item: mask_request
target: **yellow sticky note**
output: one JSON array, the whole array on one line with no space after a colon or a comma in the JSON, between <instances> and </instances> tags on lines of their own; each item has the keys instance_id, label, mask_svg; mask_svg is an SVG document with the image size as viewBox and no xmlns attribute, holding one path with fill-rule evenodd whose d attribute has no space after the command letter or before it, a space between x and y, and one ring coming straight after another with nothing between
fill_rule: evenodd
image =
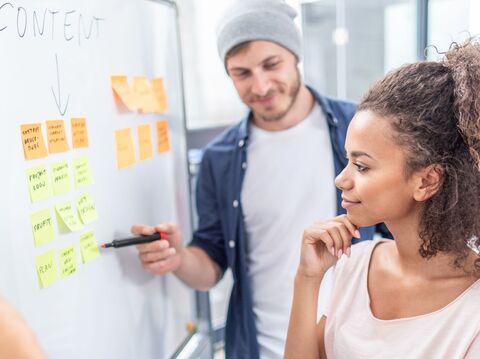
<instances>
[{"instance_id":1,"label":"yellow sticky note","mask_svg":"<svg viewBox=\"0 0 480 359\"><path fill-rule=\"evenodd\" d=\"M91 231L84 234L80 237L80 245L82 261L83 263L87 263L100 255L98 246L93 231Z\"/></svg>"},{"instance_id":2,"label":"yellow sticky note","mask_svg":"<svg viewBox=\"0 0 480 359\"><path fill-rule=\"evenodd\" d=\"M54 195L63 194L61 193L69 192L71 188L71 182L70 178L68 165L67 161L61 161L51 165L52 182L53 186L53 191Z\"/></svg>"},{"instance_id":3,"label":"yellow sticky note","mask_svg":"<svg viewBox=\"0 0 480 359\"><path fill-rule=\"evenodd\" d=\"M138 126L137 130L138 134L139 152L139 156L140 160L144 160L148 158L153 158L153 149L151 131L151 126L148 124L143 124Z\"/></svg>"},{"instance_id":4,"label":"yellow sticky note","mask_svg":"<svg viewBox=\"0 0 480 359\"><path fill-rule=\"evenodd\" d=\"M60 250L59 256L60 264L60 275L62 279L66 278L74 274L77 270L77 260L75 248L74 246L70 246Z\"/></svg>"},{"instance_id":5,"label":"yellow sticky note","mask_svg":"<svg viewBox=\"0 0 480 359\"><path fill-rule=\"evenodd\" d=\"M116 145L117 167L118 169L122 169L135 163L135 157L132 137L131 130L132 129L129 128L125 129L115 130Z\"/></svg>"},{"instance_id":6,"label":"yellow sticky note","mask_svg":"<svg viewBox=\"0 0 480 359\"><path fill-rule=\"evenodd\" d=\"M67 142L64 124L64 120L50 120L46 122L48 147L49 153L59 153L68 151L69 147Z\"/></svg>"},{"instance_id":7,"label":"yellow sticky note","mask_svg":"<svg viewBox=\"0 0 480 359\"><path fill-rule=\"evenodd\" d=\"M139 101L138 106L141 111L145 113L148 112L154 112L157 107L157 100L154 93L152 88L149 83L149 80L144 76L134 76L134 90L137 95L138 101Z\"/></svg>"},{"instance_id":8,"label":"yellow sticky note","mask_svg":"<svg viewBox=\"0 0 480 359\"><path fill-rule=\"evenodd\" d=\"M76 197L78 213L81 219L84 224L90 223L98 218L98 216L96 208L91 197L88 193L84 193Z\"/></svg>"},{"instance_id":9,"label":"yellow sticky note","mask_svg":"<svg viewBox=\"0 0 480 359\"><path fill-rule=\"evenodd\" d=\"M40 288L45 288L56 281L57 281L58 277L57 266L54 251L50 249L50 251L36 257L35 260L37 275L39 283Z\"/></svg>"},{"instance_id":10,"label":"yellow sticky note","mask_svg":"<svg viewBox=\"0 0 480 359\"><path fill-rule=\"evenodd\" d=\"M137 111L139 101L135 92L129 85L126 76L111 76L111 82L112 88L114 92L125 106L131 111Z\"/></svg>"},{"instance_id":11,"label":"yellow sticky note","mask_svg":"<svg viewBox=\"0 0 480 359\"><path fill-rule=\"evenodd\" d=\"M74 170L75 188L78 188L93 184L93 179L88 159L86 156L81 156L74 159L73 162Z\"/></svg>"},{"instance_id":12,"label":"yellow sticky note","mask_svg":"<svg viewBox=\"0 0 480 359\"><path fill-rule=\"evenodd\" d=\"M37 212L31 215L32 228L34 239L35 246L39 246L48 243L53 240L55 236L54 231L53 222L50 209L48 208Z\"/></svg>"},{"instance_id":13,"label":"yellow sticky note","mask_svg":"<svg viewBox=\"0 0 480 359\"><path fill-rule=\"evenodd\" d=\"M157 101L156 112L165 112L168 106L168 104L166 92L163 78L153 78L152 81L152 87Z\"/></svg>"},{"instance_id":14,"label":"yellow sticky note","mask_svg":"<svg viewBox=\"0 0 480 359\"><path fill-rule=\"evenodd\" d=\"M27 124L21 125L21 133L22 141L24 152L24 156L26 160L42 158L47 156L47 152L45 144L41 130L41 123L36 123L34 124Z\"/></svg>"},{"instance_id":15,"label":"yellow sticky note","mask_svg":"<svg viewBox=\"0 0 480 359\"><path fill-rule=\"evenodd\" d=\"M50 197L52 193L50 182L45 164L27 169L27 179L28 183L31 202L36 202L46 198Z\"/></svg>"},{"instance_id":16,"label":"yellow sticky note","mask_svg":"<svg viewBox=\"0 0 480 359\"><path fill-rule=\"evenodd\" d=\"M58 218L60 219L59 224L62 224L67 227L67 229L71 231L75 231L79 230L83 228L83 226L79 219L76 211L74 211L72 206L70 202L63 202L65 203L60 203L55 206L55 208Z\"/></svg>"},{"instance_id":17,"label":"yellow sticky note","mask_svg":"<svg viewBox=\"0 0 480 359\"><path fill-rule=\"evenodd\" d=\"M170 149L170 145L168 129L168 122L165 120L161 120L156 122L157 134L157 148L159 153L165 152L169 150Z\"/></svg>"},{"instance_id":18,"label":"yellow sticky note","mask_svg":"<svg viewBox=\"0 0 480 359\"><path fill-rule=\"evenodd\" d=\"M89 146L88 137L88 133L86 123L86 118L71 118L72 143L72 148L86 148Z\"/></svg>"}]
</instances>

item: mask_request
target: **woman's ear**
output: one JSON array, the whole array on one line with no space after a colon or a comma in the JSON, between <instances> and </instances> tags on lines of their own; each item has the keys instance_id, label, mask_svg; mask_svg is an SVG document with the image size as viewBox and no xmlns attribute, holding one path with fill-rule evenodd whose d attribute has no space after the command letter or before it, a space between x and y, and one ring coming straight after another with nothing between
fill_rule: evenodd
<instances>
[{"instance_id":1,"label":"woman's ear","mask_svg":"<svg viewBox=\"0 0 480 359\"><path fill-rule=\"evenodd\" d=\"M414 174L415 180L416 185L414 191L414 199L419 202L426 201L437 193L441 186L443 181L444 168L438 164L432 164L418 171Z\"/></svg>"}]
</instances>

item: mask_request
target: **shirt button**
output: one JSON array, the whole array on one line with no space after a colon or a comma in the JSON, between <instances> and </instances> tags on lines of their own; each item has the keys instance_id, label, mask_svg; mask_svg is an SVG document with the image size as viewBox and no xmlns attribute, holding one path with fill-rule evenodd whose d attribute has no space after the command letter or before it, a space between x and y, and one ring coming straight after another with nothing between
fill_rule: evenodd
<instances>
[{"instance_id":1,"label":"shirt button","mask_svg":"<svg viewBox=\"0 0 480 359\"><path fill-rule=\"evenodd\" d=\"M247 166L247 164L248 163L244 162L242 164L242 169L244 169L245 170Z\"/></svg>"},{"instance_id":2,"label":"shirt button","mask_svg":"<svg viewBox=\"0 0 480 359\"><path fill-rule=\"evenodd\" d=\"M230 248L234 248L235 246L235 242L232 240L231 239L228 243Z\"/></svg>"},{"instance_id":3,"label":"shirt button","mask_svg":"<svg viewBox=\"0 0 480 359\"><path fill-rule=\"evenodd\" d=\"M338 124L338 119L334 117L333 120L334 124Z\"/></svg>"},{"instance_id":4,"label":"shirt button","mask_svg":"<svg viewBox=\"0 0 480 359\"><path fill-rule=\"evenodd\" d=\"M238 200L234 200L233 203L233 207L236 208L237 208L239 203L238 204Z\"/></svg>"},{"instance_id":5,"label":"shirt button","mask_svg":"<svg viewBox=\"0 0 480 359\"><path fill-rule=\"evenodd\" d=\"M243 147L245 142L243 139L239 141L238 144L239 147Z\"/></svg>"}]
</instances>

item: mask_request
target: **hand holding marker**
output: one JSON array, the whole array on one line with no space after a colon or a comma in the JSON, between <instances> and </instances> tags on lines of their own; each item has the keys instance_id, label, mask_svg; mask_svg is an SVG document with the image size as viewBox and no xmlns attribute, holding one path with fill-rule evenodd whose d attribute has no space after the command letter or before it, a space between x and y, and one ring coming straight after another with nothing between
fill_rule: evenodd
<instances>
[{"instance_id":1,"label":"hand holding marker","mask_svg":"<svg viewBox=\"0 0 480 359\"><path fill-rule=\"evenodd\" d=\"M109 248L111 247L116 248L134 245L145 243L153 242L153 241L162 239L166 239L166 236L164 232L157 232L151 235L140 235L140 236L123 239L118 239L113 241L109 243L105 243L101 245L101 248Z\"/></svg>"}]
</instances>

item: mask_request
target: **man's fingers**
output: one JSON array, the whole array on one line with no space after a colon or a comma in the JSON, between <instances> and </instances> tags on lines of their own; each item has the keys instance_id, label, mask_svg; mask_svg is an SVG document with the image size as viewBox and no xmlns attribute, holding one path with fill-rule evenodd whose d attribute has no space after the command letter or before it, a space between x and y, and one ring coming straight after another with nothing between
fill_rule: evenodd
<instances>
[{"instance_id":1,"label":"man's fingers","mask_svg":"<svg viewBox=\"0 0 480 359\"><path fill-rule=\"evenodd\" d=\"M142 224L136 224L131 227L131 233L135 234L136 235L150 235L156 232L155 228L151 226L147 226Z\"/></svg>"}]
</instances>

